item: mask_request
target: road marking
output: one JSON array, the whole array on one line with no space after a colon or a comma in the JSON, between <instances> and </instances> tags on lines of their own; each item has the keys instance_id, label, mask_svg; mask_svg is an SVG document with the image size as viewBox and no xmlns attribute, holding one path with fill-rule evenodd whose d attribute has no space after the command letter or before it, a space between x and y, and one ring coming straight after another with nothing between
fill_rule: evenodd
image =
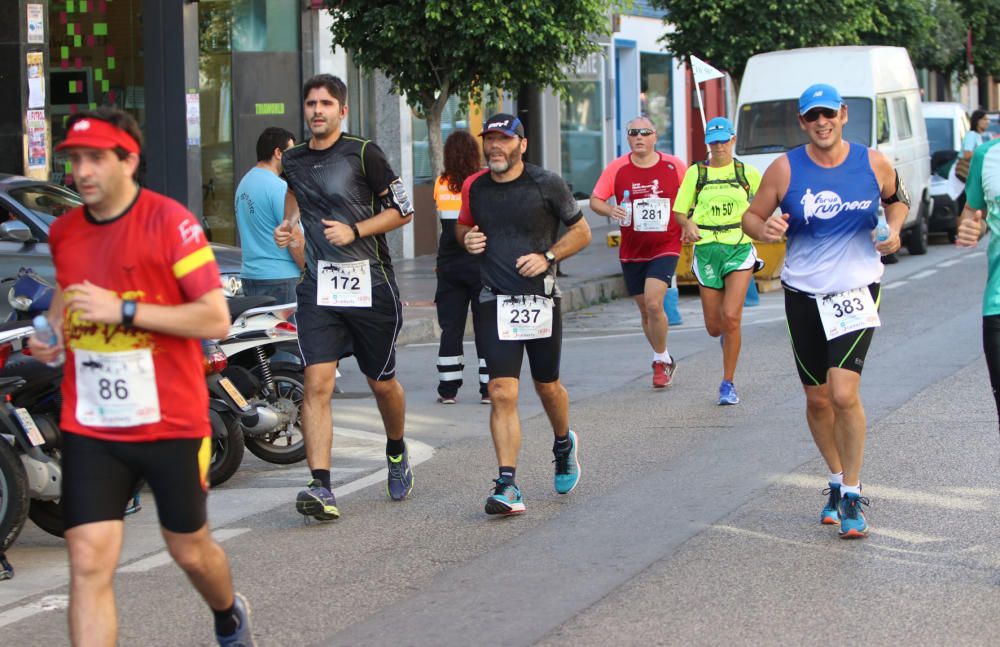
<instances>
[{"instance_id":1,"label":"road marking","mask_svg":"<svg viewBox=\"0 0 1000 647\"><path fill-rule=\"evenodd\" d=\"M966 260L976 258L984 255L986 253L981 251L977 251L977 252L970 253L964 256L962 260Z\"/></svg>"},{"instance_id":2,"label":"road marking","mask_svg":"<svg viewBox=\"0 0 1000 647\"><path fill-rule=\"evenodd\" d=\"M939 267L950 267L959 263L964 259L961 258L958 258L943 262L938 264Z\"/></svg>"},{"instance_id":3,"label":"road marking","mask_svg":"<svg viewBox=\"0 0 1000 647\"><path fill-rule=\"evenodd\" d=\"M909 282L905 280L899 280L882 286L882 290L889 290L904 286Z\"/></svg>"},{"instance_id":4,"label":"road marking","mask_svg":"<svg viewBox=\"0 0 1000 647\"><path fill-rule=\"evenodd\" d=\"M51 595L43 597L39 600L33 603L12 609L6 612L0 613L0 627L19 621L45 611L64 610L68 607L68 595Z\"/></svg>"},{"instance_id":5,"label":"road marking","mask_svg":"<svg viewBox=\"0 0 1000 647\"><path fill-rule=\"evenodd\" d=\"M167 551L160 551L149 556L133 561L118 569L118 573L136 573L145 572L157 567L166 565L172 563L172 559ZM220 543L250 531L252 528L227 528L214 531L212 533L213 538Z\"/></svg>"},{"instance_id":6,"label":"road marking","mask_svg":"<svg viewBox=\"0 0 1000 647\"><path fill-rule=\"evenodd\" d=\"M936 273L937 269L927 269L912 275L908 278L911 280L917 280L929 277Z\"/></svg>"}]
</instances>

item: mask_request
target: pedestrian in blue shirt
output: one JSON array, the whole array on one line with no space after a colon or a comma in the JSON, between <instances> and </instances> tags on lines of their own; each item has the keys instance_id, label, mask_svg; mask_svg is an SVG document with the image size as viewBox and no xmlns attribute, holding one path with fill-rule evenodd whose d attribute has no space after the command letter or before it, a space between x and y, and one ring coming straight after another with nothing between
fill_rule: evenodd
<instances>
[{"instance_id":1,"label":"pedestrian in blue shirt","mask_svg":"<svg viewBox=\"0 0 1000 647\"><path fill-rule=\"evenodd\" d=\"M274 296L279 304L296 303L295 287L299 280L304 261L303 235L300 229L293 230L293 240L287 249L279 248L274 242L273 231L283 220L287 183L280 176L282 172L281 163L283 152L294 144L294 136L288 130L269 126L258 138L256 149L258 162L240 181L235 194L235 207L238 229L243 253L241 275L244 293L248 296Z\"/></svg>"}]
</instances>

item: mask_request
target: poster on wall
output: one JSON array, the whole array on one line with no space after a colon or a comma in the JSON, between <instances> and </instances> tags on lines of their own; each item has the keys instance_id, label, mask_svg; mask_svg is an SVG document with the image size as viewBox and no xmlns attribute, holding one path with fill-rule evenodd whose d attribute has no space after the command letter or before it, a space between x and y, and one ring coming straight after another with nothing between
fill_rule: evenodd
<instances>
[{"instance_id":1,"label":"poster on wall","mask_svg":"<svg viewBox=\"0 0 1000 647\"><path fill-rule=\"evenodd\" d=\"M45 93L44 70L43 65L44 57L43 52L37 51L26 53L28 88L28 108L44 108L45 104Z\"/></svg>"},{"instance_id":2,"label":"poster on wall","mask_svg":"<svg viewBox=\"0 0 1000 647\"><path fill-rule=\"evenodd\" d=\"M200 146L201 140L200 117L200 95L196 92L188 92L186 96L187 146Z\"/></svg>"},{"instance_id":3,"label":"poster on wall","mask_svg":"<svg viewBox=\"0 0 1000 647\"><path fill-rule=\"evenodd\" d=\"M28 141L28 170L45 170L48 165L47 154L48 150L47 141L47 132L45 114L45 110L28 110L26 117L26 129Z\"/></svg>"},{"instance_id":4,"label":"poster on wall","mask_svg":"<svg viewBox=\"0 0 1000 647\"><path fill-rule=\"evenodd\" d=\"M27 26L27 43L44 43L44 6L41 4L26 4Z\"/></svg>"}]
</instances>

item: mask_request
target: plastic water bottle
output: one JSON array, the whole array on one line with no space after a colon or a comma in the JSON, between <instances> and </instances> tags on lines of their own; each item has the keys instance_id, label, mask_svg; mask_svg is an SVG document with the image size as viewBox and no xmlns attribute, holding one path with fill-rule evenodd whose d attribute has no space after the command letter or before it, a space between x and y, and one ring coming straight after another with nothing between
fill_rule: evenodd
<instances>
[{"instance_id":1,"label":"plastic water bottle","mask_svg":"<svg viewBox=\"0 0 1000 647\"><path fill-rule=\"evenodd\" d=\"M878 214L878 222L876 228L876 241L881 242L888 240L890 233L889 227L887 222L884 208L879 205Z\"/></svg>"},{"instance_id":2,"label":"plastic water bottle","mask_svg":"<svg viewBox=\"0 0 1000 647\"><path fill-rule=\"evenodd\" d=\"M32 322L35 332L36 338L43 343L54 347L58 342L58 337L45 315L37 315ZM55 361L48 363L48 365L53 367L62 365L65 359L64 353L60 354Z\"/></svg>"},{"instance_id":3,"label":"plastic water bottle","mask_svg":"<svg viewBox=\"0 0 1000 647\"><path fill-rule=\"evenodd\" d=\"M630 200L630 194L629 190L624 190L621 205L626 214L622 224L624 226L631 226L632 220L632 204Z\"/></svg>"}]
</instances>

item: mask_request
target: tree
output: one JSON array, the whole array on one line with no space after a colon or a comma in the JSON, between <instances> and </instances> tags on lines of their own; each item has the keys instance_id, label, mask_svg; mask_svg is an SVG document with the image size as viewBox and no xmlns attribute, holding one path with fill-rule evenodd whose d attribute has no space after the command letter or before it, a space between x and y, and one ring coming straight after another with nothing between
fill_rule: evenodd
<instances>
[{"instance_id":1,"label":"tree","mask_svg":"<svg viewBox=\"0 0 1000 647\"><path fill-rule=\"evenodd\" d=\"M989 75L1000 76L1000 16L998 16L996 0L957 0L967 25L972 32L972 53L973 63L977 75L982 76Z\"/></svg>"},{"instance_id":2,"label":"tree","mask_svg":"<svg viewBox=\"0 0 1000 647\"><path fill-rule=\"evenodd\" d=\"M504 2L492 0L326 0L334 23L331 29L334 44L346 48L359 66L367 71L381 71L428 126L432 172L437 176L442 170L441 114L449 97L456 96L464 103L479 99L484 88L515 91L525 83L562 89L568 73L580 59L602 49L596 38L610 34L610 10L618 0L523 0Z\"/></svg>"},{"instance_id":3,"label":"tree","mask_svg":"<svg viewBox=\"0 0 1000 647\"><path fill-rule=\"evenodd\" d=\"M953 0L874 0L873 5L873 29L860 32L860 41L865 44L906 46L914 66L938 72L948 77L956 73L961 77L967 77L965 59L966 24L959 7Z\"/></svg>"},{"instance_id":4,"label":"tree","mask_svg":"<svg viewBox=\"0 0 1000 647\"><path fill-rule=\"evenodd\" d=\"M675 28L660 39L670 51L686 59L692 54L727 72L737 81L741 78L749 57L764 52L805 47L860 44L858 33L875 27L871 0L840 0L818 4L814 2L769 0L755 3L744 0L652 0L652 4L668 11L667 21Z\"/></svg>"}]
</instances>

